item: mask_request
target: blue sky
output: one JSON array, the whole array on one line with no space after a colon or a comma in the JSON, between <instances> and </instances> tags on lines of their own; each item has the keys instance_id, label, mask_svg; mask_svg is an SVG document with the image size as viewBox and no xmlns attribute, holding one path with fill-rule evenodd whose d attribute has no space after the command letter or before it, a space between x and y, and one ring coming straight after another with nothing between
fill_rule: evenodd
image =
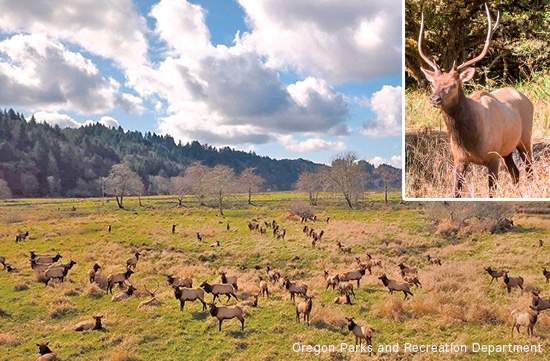
<instances>
[{"instance_id":1,"label":"blue sky","mask_svg":"<svg viewBox=\"0 0 550 361\"><path fill-rule=\"evenodd\" d=\"M43 0L38 7L33 0L22 0L16 3L0 0L0 81L6 85L0 92L0 105L18 110L41 121L72 127L98 121L110 126L120 125L125 129L166 133L183 142L194 140L218 146L229 146L277 158L303 158L327 163L336 153L349 150L374 163L384 162L401 165L401 1L334 0L320 2L316 0L143 0L105 0L100 7L92 0L78 2Z\"/></svg>"}]
</instances>

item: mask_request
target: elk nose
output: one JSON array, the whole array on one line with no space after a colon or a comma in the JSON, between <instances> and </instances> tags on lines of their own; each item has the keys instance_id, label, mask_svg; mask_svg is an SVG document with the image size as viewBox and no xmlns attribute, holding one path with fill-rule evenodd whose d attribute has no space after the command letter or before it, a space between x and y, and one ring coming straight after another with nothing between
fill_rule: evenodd
<instances>
[{"instance_id":1,"label":"elk nose","mask_svg":"<svg viewBox=\"0 0 550 361\"><path fill-rule=\"evenodd\" d=\"M430 101L432 104L433 105L441 105L442 103L442 99L440 95L438 95L432 94L430 97Z\"/></svg>"}]
</instances>

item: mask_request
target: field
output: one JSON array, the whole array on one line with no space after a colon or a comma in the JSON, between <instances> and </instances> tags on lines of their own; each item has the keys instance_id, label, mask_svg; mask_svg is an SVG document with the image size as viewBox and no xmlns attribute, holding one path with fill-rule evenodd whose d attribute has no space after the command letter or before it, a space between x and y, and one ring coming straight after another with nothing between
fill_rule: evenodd
<instances>
[{"instance_id":1,"label":"field","mask_svg":"<svg viewBox=\"0 0 550 361\"><path fill-rule=\"evenodd\" d=\"M324 197L320 206L312 209L321 221L307 224L318 230L325 229L325 235L315 249L302 230L303 224L289 210L306 195L292 193L273 193L257 196L252 207L234 198L222 218L214 208L200 207L188 198L185 207L177 208L175 199L167 197L144 198L144 207L139 206L136 199L127 199L126 210L118 210L114 200L78 199L18 200L0 202L0 253L18 272L0 271L0 360L34 360L39 356L36 343L49 341L52 349L64 360L279 360L296 359L355 360L369 358L364 354L342 352L315 354L292 352L293 343L337 345L354 342L354 336L346 329L345 316L354 316L357 323L374 328L373 345L414 343L419 344L470 344L474 342L489 344L542 344L543 350L550 345L550 316L542 312L531 339L522 328L521 334L510 338L511 312L514 308L525 309L531 302L530 290L538 289L544 297L550 295L550 285L546 283L541 271L550 257L550 243L540 248L537 240L549 238L550 216L515 214L512 218L516 227L509 233L492 235L472 229L453 236L441 231L442 224L436 227L427 210L420 204L400 202L398 193L391 193L389 205L383 205L382 194L369 194L358 211L340 208L340 199ZM258 308L248 308L244 333L236 320L224 321L222 332L218 332L217 321L201 309L200 303L187 303L182 313L166 281L165 274L193 277L195 287L205 280L219 281L218 270L223 269L239 277L239 298L244 299L257 292L258 276L266 276L266 265L280 270L282 274L309 285L309 294L314 295L310 326L296 323L294 307L287 292L279 285L268 284L273 294L269 299L260 297ZM95 261L103 265L102 276L124 270L124 262L136 247L143 253L130 280L138 289L138 295L117 303L111 301L111 296L88 282L87 273ZM322 272L326 269L332 274L357 268L354 257L365 259L367 253L382 260L383 266L364 276L351 306L331 303L338 291L326 290ZM28 253L31 249L39 253L62 253L62 262L77 261L66 282L45 286L37 281L29 265ZM422 288L412 288L414 296L404 302L401 293L389 294L378 278L384 272L392 279L401 280L396 265L401 262L418 268ZM382 359L501 359L506 356L519 360L536 359L530 354L492 354L467 352L454 354L406 353L378 353L371 357ZM509 295L501 280L491 283L484 268L488 266L508 269L511 276L521 275L525 280L525 292L515 289ZM246 222L254 218L261 220L276 220L288 232L285 240L249 231ZM97 314L104 315L104 331L74 332L74 325ZM138 310L139 303L149 298L143 287L156 288L157 282L160 286L157 296L162 303L160 307ZM353 255L340 254L335 244L337 240L351 247ZM431 265L424 258L427 254L441 258L443 266ZM15 233L29 231L28 240L15 244ZM204 234L202 243L196 237L196 231ZM176 233L171 235L171 224L177 224ZM220 248L211 246L220 240Z\"/></svg>"},{"instance_id":2,"label":"field","mask_svg":"<svg viewBox=\"0 0 550 361\"><path fill-rule=\"evenodd\" d=\"M453 183L453 162L443 117L437 109L429 103L429 91L408 89L405 95L405 122L406 166L405 195L411 198L454 198ZM531 182L520 182L519 186L514 185L503 164L500 168L498 186L495 197L502 198L550 198L550 153L549 149L550 139L550 75L536 75L528 82L507 85L514 87L525 94L533 103L535 111L533 123L533 151L534 155L533 178ZM467 173L463 191L464 197L471 198L488 198L487 167L471 165ZM466 96L475 90L491 91L503 86L494 85L486 88L476 85L465 87ZM516 153L515 159L521 174L519 179L525 179L525 167Z\"/></svg>"}]
</instances>

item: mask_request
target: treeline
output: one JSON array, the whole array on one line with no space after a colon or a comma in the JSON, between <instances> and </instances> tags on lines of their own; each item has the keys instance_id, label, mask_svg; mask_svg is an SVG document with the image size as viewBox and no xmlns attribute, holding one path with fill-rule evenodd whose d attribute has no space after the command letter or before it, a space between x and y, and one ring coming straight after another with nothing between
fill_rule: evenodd
<instances>
[{"instance_id":1,"label":"treeline","mask_svg":"<svg viewBox=\"0 0 550 361\"><path fill-rule=\"evenodd\" d=\"M459 64L481 53L487 34L487 17L484 4L488 4L494 24L498 12L500 12L500 24L493 37L488 55L475 66L479 70L475 80L488 85L492 82L507 83L528 79L537 72L546 72L549 66L550 52L548 45L550 38L550 2L537 0L406 0L405 63L408 86L413 85L427 86L426 80L420 70L420 66L427 67L418 54L418 38L422 13L424 14L425 24L423 47L425 54L433 58L442 69L449 70L455 60Z\"/></svg>"},{"instance_id":2,"label":"treeline","mask_svg":"<svg viewBox=\"0 0 550 361\"><path fill-rule=\"evenodd\" d=\"M144 188L144 194L161 194L165 192L171 179L182 175L190 165L197 162L208 167L223 165L230 167L238 177L245 169L253 169L254 173L263 179L262 190L276 191L293 189L301 173L321 171L326 166L302 159L292 160L277 160L250 152L239 151L226 147L220 149L194 141L186 144L177 143L170 135L161 136L150 132L144 133L106 127L100 124L89 125L75 129L59 127L37 122L32 118L27 121L23 115L10 109L0 112L0 178L14 197L47 197L51 196L80 197L101 196L105 191L103 181L115 164L125 164L139 176ZM362 160L361 165L367 173L365 189L383 188L383 178L374 172L377 168ZM390 167L396 176L390 183L392 188L400 187L400 170Z\"/></svg>"}]
</instances>

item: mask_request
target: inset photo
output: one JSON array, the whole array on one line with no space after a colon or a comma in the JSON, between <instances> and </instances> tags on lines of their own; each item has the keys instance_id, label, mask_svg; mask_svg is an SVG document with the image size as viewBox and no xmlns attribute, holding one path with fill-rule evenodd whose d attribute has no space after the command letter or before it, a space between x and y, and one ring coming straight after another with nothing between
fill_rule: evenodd
<instances>
[{"instance_id":1,"label":"inset photo","mask_svg":"<svg viewBox=\"0 0 550 361\"><path fill-rule=\"evenodd\" d=\"M406 1L405 58L405 95L404 154L405 172L403 193L404 199L446 199L455 198L538 199L550 197L550 82L549 31L550 27L549 4L505 1L494 2L470 1L467 6L458 5L456 1Z\"/></svg>"}]
</instances>

